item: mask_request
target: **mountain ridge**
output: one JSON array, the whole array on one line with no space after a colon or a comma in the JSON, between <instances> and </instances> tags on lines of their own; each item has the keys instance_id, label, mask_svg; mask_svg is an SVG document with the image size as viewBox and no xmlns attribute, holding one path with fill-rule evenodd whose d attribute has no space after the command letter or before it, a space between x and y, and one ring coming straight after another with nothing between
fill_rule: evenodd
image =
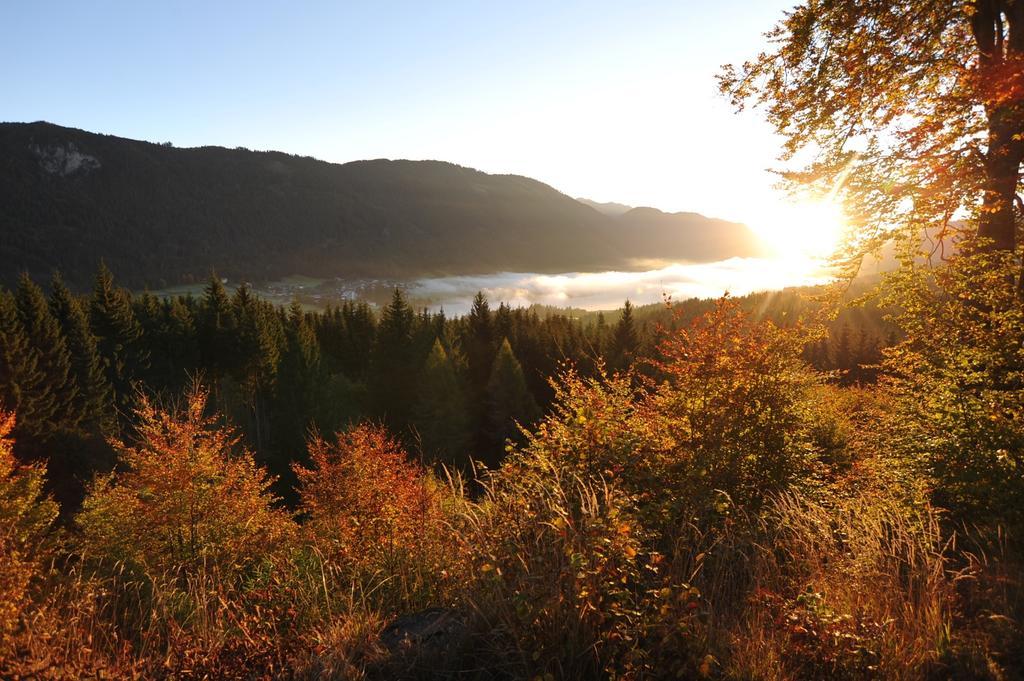
<instances>
[{"instance_id":1,"label":"mountain ridge","mask_svg":"<svg viewBox=\"0 0 1024 681\"><path fill-rule=\"evenodd\" d=\"M58 269L77 289L87 287L100 258L129 286L156 288L203 279L213 269L233 279L271 280L292 274L316 276L420 276L518 271L555 272L636 269L635 262L654 259L699 261L758 255L761 248L745 225L695 215L644 214L644 220L606 215L536 179L514 174L489 174L443 160L370 159L337 164L282 152L208 146L183 148L36 122L0 124L0 282L11 283L22 270L39 279Z\"/></svg>"}]
</instances>

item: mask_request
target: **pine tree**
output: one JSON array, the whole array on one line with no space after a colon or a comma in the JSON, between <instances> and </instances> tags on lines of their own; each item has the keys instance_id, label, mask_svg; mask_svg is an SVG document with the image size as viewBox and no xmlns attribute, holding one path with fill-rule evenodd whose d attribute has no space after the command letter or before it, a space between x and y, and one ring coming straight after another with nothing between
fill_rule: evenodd
<instances>
[{"instance_id":1,"label":"pine tree","mask_svg":"<svg viewBox=\"0 0 1024 681\"><path fill-rule=\"evenodd\" d=\"M107 379L113 390L114 402L120 413L125 416L131 413L134 399L134 382L142 378L149 365L149 356L141 341L142 330L132 308L130 292L115 287L112 275L105 264L101 264L96 280L90 306L90 322L92 330L97 339L97 346L106 370Z\"/></svg>"},{"instance_id":2,"label":"pine tree","mask_svg":"<svg viewBox=\"0 0 1024 681\"><path fill-rule=\"evenodd\" d=\"M37 367L43 376L42 392L39 404L46 403L45 411L37 411L37 418L43 419L42 427L51 435L59 431L70 431L76 428L81 419L81 414L77 410L77 390L71 375L71 358L59 324L50 309L43 291L23 273L20 277L15 297L20 321L36 359Z\"/></svg>"},{"instance_id":3,"label":"pine tree","mask_svg":"<svg viewBox=\"0 0 1024 681\"><path fill-rule=\"evenodd\" d=\"M59 275L54 275L51 286L50 308L59 325L66 340L71 360L71 376L76 388L77 410L81 416L81 424L84 430L93 435L106 435L112 433L114 424L112 394L97 347L97 341L89 326L87 315L82 305L70 292Z\"/></svg>"},{"instance_id":4,"label":"pine tree","mask_svg":"<svg viewBox=\"0 0 1024 681\"><path fill-rule=\"evenodd\" d=\"M373 389L373 401L376 412L394 428L402 428L408 423L409 415L415 395L416 364L414 360L413 330L414 314L400 289L396 288L390 304L384 308L377 331L372 360Z\"/></svg>"},{"instance_id":5,"label":"pine tree","mask_svg":"<svg viewBox=\"0 0 1024 681\"><path fill-rule=\"evenodd\" d=\"M277 450L282 459L271 468L278 476L289 472L288 462L295 453L302 451L306 436L312 427L325 424L318 423L322 404L321 397L327 378L322 370L320 347L315 334L299 303L294 301L290 306L285 329L285 345L281 357L275 402L279 416L276 429L278 444Z\"/></svg>"},{"instance_id":6,"label":"pine tree","mask_svg":"<svg viewBox=\"0 0 1024 681\"><path fill-rule=\"evenodd\" d=\"M640 346L639 338L635 326L633 315L633 307L628 298L624 304L620 318L614 329L609 350L609 365L613 370L624 371L632 366Z\"/></svg>"},{"instance_id":7,"label":"pine tree","mask_svg":"<svg viewBox=\"0 0 1024 681\"><path fill-rule=\"evenodd\" d=\"M341 310L345 326L345 341L342 356L342 372L353 381L363 381L367 378L376 337L376 323L371 308L364 302L356 303L346 302Z\"/></svg>"},{"instance_id":8,"label":"pine tree","mask_svg":"<svg viewBox=\"0 0 1024 681\"><path fill-rule=\"evenodd\" d=\"M219 387L222 380L233 370L236 359L236 323L234 311L230 299L220 278L213 273L204 290L204 295L199 307L197 318L197 328L200 362L206 372L213 387L215 400L219 395Z\"/></svg>"},{"instance_id":9,"label":"pine tree","mask_svg":"<svg viewBox=\"0 0 1024 681\"><path fill-rule=\"evenodd\" d=\"M521 365L514 355L510 343L504 338L495 357L487 389L487 431L492 449L489 465L498 464L499 446L508 439L517 440L520 434L517 425L530 426L539 416L539 410L535 401L527 387Z\"/></svg>"},{"instance_id":10,"label":"pine tree","mask_svg":"<svg viewBox=\"0 0 1024 681\"><path fill-rule=\"evenodd\" d=\"M277 373L281 347L284 341L280 321L269 304L265 304L252 295L248 286L242 285L236 291L231 301L236 327L235 363L235 377L242 389L242 396L251 418L250 431L258 454L264 455L268 424L265 417L265 398L273 389Z\"/></svg>"},{"instance_id":11,"label":"pine tree","mask_svg":"<svg viewBox=\"0 0 1024 681\"><path fill-rule=\"evenodd\" d=\"M486 297L482 292L478 292L474 298L473 304L466 321L466 329L467 335L463 343L466 353L472 380L475 389L480 395L485 390L491 371L494 358L495 348L493 325L489 305Z\"/></svg>"},{"instance_id":12,"label":"pine tree","mask_svg":"<svg viewBox=\"0 0 1024 681\"><path fill-rule=\"evenodd\" d=\"M455 365L438 338L434 343L424 365L419 382L419 393L413 413L413 422L420 437L423 451L428 461L466 468L469 462L471 437L471 423L463 386Z\"/></svg>"},{"instance_id":13,"label":"pine tree","mask_svg":"<svg viewBox=\"0 0 1024 681\"><path fill-rule=\"evenodd\" d=\"M18 443L23 446L26 438L40 438L46 434L46 421L52 410L52 398L45 390L45 374L38 368L37 357L19 318L14 296L6 291L0 291L0 408L18 413L17 434L23 439Z\"/></svg>"}]
</instances>

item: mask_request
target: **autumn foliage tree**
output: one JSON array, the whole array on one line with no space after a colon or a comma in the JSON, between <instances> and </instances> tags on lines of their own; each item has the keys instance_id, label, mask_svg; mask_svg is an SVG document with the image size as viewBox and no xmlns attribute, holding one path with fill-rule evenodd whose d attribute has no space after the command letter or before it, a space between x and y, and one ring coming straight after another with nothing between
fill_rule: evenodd
<instances>
[{"instance_id":1,"label":"autumn foliage tree","mask_svg":"<svg viewBox=\"0 0 1024 681\"><path fill-rule=\"evenodd\" d=\"M801 358L801 350L808 337L799 327L784 329L771 322L755 320L728 297L717 300L715 309L666 337L660 347L661 358L655 364L668 381L653 397L658 411L666 417L667 431L686 455L686 462L672 474L709 488L727 491L737 501L752 502L796 479L800 473L805 473L813 450L812 437L814 390L822 380Z\"/></svg>"},{"instance_id":2,"label":"autumn foliage tree","mask_svg":"<svg viewBox=\"0 0 1024 681\"><path fill-rule=\"evenodd\" d=\"M275 507L275 498L268 492L272 480L254 461L251 453L239 447L239 437L216 417L205 414L208 394L197 386L186 395L179 410L160 410L142 395L135 411L136 436L131 444L115 440L120 470L93 482L77 520L86 552L124 561L153 572L192 570L202 566L236 569L248 566L271 554L294 529L287 513Z\"/></svg>"},{"instance_id":3,"label":"autumn foliage tree","mask_svg":"<svg viewBox=\"0 0 1024 681\"><path fill-rule=\"evenodd\" d=\"M309 442L310 468L295 465L302 511L307 517L305 529L325 555L343 565L358 569L393 564L405 555L423 551L439 530L441 493L423 468L411 463L403 447L380 426L361 424L337 435L333 443L318 437Z\"/></svg>"},{"instance_id":4,"label":"autumn foliage tree","mask_svg":"<svg viewBox=\"0 0 1024 681\"><path fill-rule=\"evenodd\" d=\"M42 549L48 529L57 516L57 505L43 494L45 468L41 465L18 466L13 455L13 441L10 437L14 427L14 414L0 411L0 657L3 657L7 636L13 629L28 595L28 588L39 567L39 560L45 555Z\"/></svg>"},{"instance_id":5,"label":"autumn foliage tree","mask_svg":"<svg viewBox=\"0 0 1024 681\"><path fill-rule=\"evenodd\" d=\"M959 0L947 2L874 0L852 3L839 0L823 0L798 4L768 35L771 48L738 68L727 66L719 78L721 87L739 108L749 102L764 108L769 122L785 140L784 161L809 153L812 161L803 169L789 174L790 180L829 192L839 189L852 220L858 225L861 247L876 245L890 236L892 228L903 227L916 239L924 227L946 228L962 209L979 209L977 234L993 249L1013 251L1017 243L1016 210L1020 168L1024 155L1024 6L1012 0Z\"/></svg>"}]
</instances>

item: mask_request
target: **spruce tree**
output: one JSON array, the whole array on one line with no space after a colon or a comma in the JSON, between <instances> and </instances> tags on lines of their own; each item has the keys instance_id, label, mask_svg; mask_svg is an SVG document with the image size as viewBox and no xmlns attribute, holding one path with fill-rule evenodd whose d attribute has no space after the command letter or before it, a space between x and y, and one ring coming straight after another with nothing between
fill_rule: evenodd
<instances>
[{"instance_id":1,"label":"spruce tree","mask_svg":"<svg viewBox=\"0 0 1024 681\"><path fill-rule=\"evenodd\" d=\"M376 323L372 310L365 302L355 303L348 301L342 306L342 317L344 321L345 336L344 345L341 355L342 359L341 369L348 378L354 381L365 381L369 373L376 336Z\"/></svg>"},{"instance_id":2,"label":"spruce tree","mask_svg":"<svg viewBox=\"0 0 1024 681\"><path fill-rule=\"evenodd\" d=\"M90 328L86 312L82 305L71 293L59 275L54 275L51 284L50 308L59 325L66 340L71 360L71 376L76 388L75 398L83 429L93 435L107 435L113 432L114 424L112 394L97 347L97 340Z\"/></svg>"},{"instance_id":3,"label":"spruce tree","mask_svg":"<svg viewBox=\"0 0 1024 681\"><path fill-rule=\"evenodd\" d=\"M473 304L466 321L466 336L463 346L466 352L474 388L479 394L483 393L489 379L494 358L495 348L493 322L487 298L482 292L478 292L474 298Z\"/></svg>"},{"instance_id":4,"label":"spruce tree","mask_svg":"<svg viewBox=\"0 0 1024 681\"><path fill-rule=\"evenodd\" d=\"M290 307L285 329L285 344L280 363L275 401L277 406L277 450L281 457L281 466L275 466L274 472L280 475L287 471L289 459L302 450L306 436L312 427L321 425L319 417L323 407L321 398L328 377L322 370L320 346L316 336L299 303L293 302Z\"/></svg>"},{"instance_id":5,"label":"spruce tree","mask_svg":"<svg viewBox=\"0 0 1024 681\"><path fill-rule=\"evenodd\" d=\"M24 272L20 277L15 297L20 321L36 359L37 368L43 376L42 392L46 397L40 396L47 404L46 413L38 412L37 416L44 420L43 427L52 435L59 431L69 431L77 428L82 416L77 409L77 389L71 374L71 357L59 324L51 311L45 296L40 288Z\"/></svg>"},{"instance_id":6,"label":"spruce tree","mask_svg":"<svg viewBox=\"0 0 1024 681\"><path fill-rule=\"evenodd\" d=\"M639 337L636 330L633 315L633 307L628 298L624 304L620 318L614 329L609 350L609 360L610 368L617 371L624 371L632 366L640 346Z\"/></svg>"},{"instance_id":7,"label":"spruce tree","mask_svg":"<svg viewBox=\"0 0 1024 681\"><path fill-rule=\"evenodd\" d=\"M220 278L216 274L212 274L204 290L197 317L197 328L200 362L213 387L215 398L219 397L220 383L233 370L236 359L236 320L231 301Z\"/></svg>"},{"instance_id":8,"label":"spruce tree","mask_svg":"<svg viewBox=\"0 0 1024 681\"><path fill-rule=\"evenodd\" d=\"M842 370L847 371L853 368L855 362L854 351L852 344L851 333L849 325L845 321L838 333L834 338L832 346L833 367Z\"/></svg>"},{"instance_id":9,"label":"spruce tree","mask_svg":"<svg viewBox=\"0 0 1024 681\"><path fill-rule=\"evenodd\" d=\"M493 331L494 338L508 338L512 342L515 336L511 310L508 304L501 302L494 316Z\"/></svg>"},{"instance_id":10,"label":"spruce tree","mask_svg":"<svg viewBox=\"0 0 1024 681\"><path fill-rule=\"evenodd\" d=\"M503 339L495 358L487 387L486 412L487 433L491 449L488 464L493 465L500 462L501 446L507 439L518 440L520 435L517 425L530 426L538 418L540 413L536 403L527 386L521 365L515 356L507 339Z\"/></svg>"},{"instance_id":11,"label":"spruce tree","mask_svg":"<svg viewBox=\"0 0 1024 681\"><path fill-rule=\"evenodd\" d=\"M597 319L591 337L591 350L596 357L605 357L607 344L608 328L603 312L598 312Z\"/></svg>"},{"instance_id":12,"label":"spruce tree","mask_svg":"<svg viewBox=\"0 0 1024 681\"><path fill-rule=\"evenodd\" d=\"M415 381L417 367L414 360L415 353L412 334L413 330L414 314L400 289L396 288L391 302L383 309L377 331L372 362L372 387L374 407L378 415L385 419L393 428L402 428L408 423L409 415L416 392Z\"/></svg>"},{"instance_id":13,"label":"spruce tree","mask_svg":"<svg viewBox=\"0 0 1024 681\"><path fill-rule=\"evenodd\" d=\"M235 377L242 390L242 397L251 419L250 433L258 454L264 455L268 424L265 417L265 398L273 390L278 368L281 347L284 341L280 320L274 312L273 307L257 299L246 285L242 285L236 291L231 301L236 327L235 362Z\"/></svg>"},{"instance_id":14,"label":"spruce tree","mask_svg":"<svg viewBox=\"0 0 1024 681\"><path fill-rule=\"evenodd\" d=\"M45 391L45 375L38 367L37 354L32 347L18 314L14 296L6 291L0 291L0 406L5 410L16 412L18 442L21 447L28 438L36 439L45 435L47 419L52 412L53 397Z\"/></svg>"},{"instance_id":15,"label":"spruce tree","mask_svg":"<svg viewBox=\"0 0 1024 681\"><path fill-rule=\"evenodd\" d=\"M319 347L322 353L322 358L326 366L331 373L343 371L346 335L345 320L341 308L328 305L324 312L316 317L316 321L314 329Z\"/></svg>"},{"instance_id":16,"label":"spruce tree","mask_svg":"<svg viewBox=\"0 0 1024 681\"><path fill-rule=\"evenodd\" d=\"M90 326L97 339L97 346L105 367L107 379L113 390L114 402L120 414L124 417L131 413L134 400L134 382L142 378L149 365L149 355L142 343L142 330L132 308L130 293L115 286L112 274L102 262L95 281L90 307Z\"/></svg>"},{"instance_id":17,"label":"spruce tree","mask_svg":"<svg viewBox=\"0 0 1024 681\"><path fill-rule=\"evenodd\" d=\"M470 460L471 422L463 386L455 365L438 338L434 343L421 372L418 395L413 414L413 423L420 437L424 456L431 462L441 462L451 466L467 468Z\"/></svg>"}]
</instances>

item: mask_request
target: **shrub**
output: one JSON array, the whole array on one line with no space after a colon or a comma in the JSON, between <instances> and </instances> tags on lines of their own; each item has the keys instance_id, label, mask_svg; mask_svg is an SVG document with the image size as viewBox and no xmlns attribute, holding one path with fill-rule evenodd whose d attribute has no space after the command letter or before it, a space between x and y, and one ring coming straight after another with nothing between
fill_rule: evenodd
<instances>
[{"instance_id":1,"label":"shrub","mask_svg":"<svg viewBox=\"0 0 1024 681\"><path fill-rule=\"evenodd\" d=\"M263 560L276 551L293 531L293 524L286 513L274 507L275 499L268 491L272 481L255 463L251 453L238 447L239 439L229 427L219 425L217 417L206 416L207 393L196 386L186 396L181 409L169 412L156 409L147 398L140 396L135 416L138 423L136 445L115 441L121 470L93 482L76 521L82 536L82 548L89 554L138 566L152 574L216 570L228 575Z\"/></svg>"},{"instance_id":2,"label":"shrub","mask_svg":"<svg viewBox=\"0 0 1024 681\"><path fill-rule=\"evenodd\" d=\"M883 384L891 393L892 410L884 432L894 452L919 462L934 481L934 503L974 522L1006 522L1024 530L1024 299L1015 280L1020 261L1011 253L962 253L938 269L906 268L892 276L888 301L897 311L897 320L907 332L907 340L887 352L884 365L889 375Z\"/></svg>"},{"instance_id":3,"label":"shrub","mask_svg":"<svg viewBox=\"0 0 1024 681\"><path fill-rule=\"evenodd\" d=\"M406 607L413 603L425 604L432 598L443 598L443 584L455 578L454 565L461 554L453 549L452 532L447 523L459 498L447 487L439 483L426 468L410 462L406 450L381 427L363 424L338 434L332 444L316 436L309 444L310 469L296 464L294 469L299 482L300 509L306 518L304 533L307 540L327 561L360 582L360 586L370 591L373 578L388 583L381 595L394 595L400 602L390 604Z\"/></svg>"},{"instance_id":4,"label":"shrub","mask_svg":"<svg viewBox=\"0 0 1024 681\"><path fill-rule=\"evenodd\" d=\"M714 309L666 337L660 347L662 359L655 364L666 379L652 397L655 409L663 415L667 435L672 438L678 455L668 471L671 489L677 494L707 497L723 490L738 505L746 507L806 476L814 454L814 391L823 381L800 357L807 336L800 326L784 330L769 321L756 321L727 296L717 301Z\"/></svg>"},{"instance_id":5,"label":"shrub","mask_svg":"<svg viewBox=\"0 0 1024 681\"><path fill-rule=\"evenodd\" d=\"M45 470L42 465L18 466L13 455L13 440L9 437L14 427L15 416L0 410L0 658L8 637L14 630L27 599L30 582L39 576L41 560L47 555L45 543L49 529L58 514L57 505L42 494Z\"/></svg>"}]
</instances>

